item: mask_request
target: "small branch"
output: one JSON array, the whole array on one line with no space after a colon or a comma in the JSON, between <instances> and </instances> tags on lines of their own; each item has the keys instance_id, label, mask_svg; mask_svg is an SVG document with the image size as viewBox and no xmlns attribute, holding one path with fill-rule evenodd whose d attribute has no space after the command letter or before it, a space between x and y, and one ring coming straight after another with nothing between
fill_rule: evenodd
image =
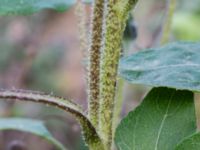
<instances>
[{"instance_id":1,"label":"small branch","mask_svg":"<svg viewBox=\"0 0 200 150\"><path fill-rule=\"evenodd\" d=\"M102 42L103 36L102 38L103 31L103 27L104 7L104 0L95 0L94 3L93 9L93 13L91 37L91 44L89 50L89 57L90 61L89 68L89 81L88 79L89 85L89 109L89 113L88 115L91 121L96 128L98 126L99 98L99 93L100 69L100 62L101 52Z\"/></svg>"},{"instance_id":2,"label":"small branch","mask_svg":"<svg viewBox=\"0 0 200 150\"><path fill-rule=\"evenodd\" d=\"M22 90L0 90L0 99L3 100L14 100L31 102L40 103L52 106L58 108L59 108L73 115L79 121L81 126L82 126L83 132L84 137L86 142L90 148L92 150L97 150L99 149L95 147L101 147L102 149L103 150L103 145L99 136L95 129L91 123L88 119L84 114L80 107L76 104L63 98L53 96L38 92L34 92Z\"/></svg>"},{"instance_id":3,"label":"small branch","mask_svg":"<svg viewBox=\"0 0 200 150\"><path fill-rule=\"evenodd\" d=\"M161 45L162 45L168 42L169 41L171 28L173 17L175 11L176 5L176 0L169 0L168 9L166 19L163 26L163 33L162 31L163 36L162 34Z\"/></svg>"}]
</instances>

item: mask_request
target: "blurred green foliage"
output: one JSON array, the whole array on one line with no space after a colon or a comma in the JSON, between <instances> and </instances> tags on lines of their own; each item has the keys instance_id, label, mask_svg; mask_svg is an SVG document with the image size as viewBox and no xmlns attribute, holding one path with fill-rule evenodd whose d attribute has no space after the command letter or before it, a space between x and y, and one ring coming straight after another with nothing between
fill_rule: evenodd
<instances>
[{"instance_id":1,"label":"blurred green foliage","mask_svg":"<svg viewBox=\"0 0 200 150\"><path fill-rule=\"evenodd\" d=\"M200 39L200 29L199 31L200 23L200 1L198 0L186 1L188 0L179 0L178 2L177 11L174 17L173 22L173 31L176 39L179 40L180 40L199 41Z\"/></svg>"},{"instance_id":2,"label":"blurred green foliage","mask_svg":"<svg viewBox=\"0 0 200 150\"><path fill-rule=\"evenodd\" d=\"M187 13L181 12L183 13L178 13L174 16L173 25L173 30L176 38L180 40L184 40L199 41L200 39L200 29L199 31L200 23L200 14L193 14Z\"/></svg>"}]
</instances>

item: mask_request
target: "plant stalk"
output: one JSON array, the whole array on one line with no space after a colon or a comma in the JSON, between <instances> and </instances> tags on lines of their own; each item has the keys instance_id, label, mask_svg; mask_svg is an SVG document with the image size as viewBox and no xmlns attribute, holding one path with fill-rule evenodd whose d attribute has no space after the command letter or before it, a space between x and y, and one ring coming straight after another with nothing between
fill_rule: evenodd
<instances>
[{"instance_id":1,"label":"plant stalk","mask_svg":"<svg viewBox=\"0 0 200 150\"><path fill-rule=\"evenodd\" d=\"M86 11L85 6L83 3L84 2L78 1L76 7L75 14L76 12L78 26L79 36L80 44L80 48L84 57L84 60L88 55L87 53L88 49L88 36L86 27L87 23Z\"/></svg>"},{"instance_id":2,"label":"plant stalk","mask_svg":"<svg viewBox=\"0 0 200 150\"><path fill-rule=\"evenodd\" d=\"M132 7L136 4L137 0L117 0L119 1L113 0L108 0L108 2L106 8L107 12L106 16L105 33L105 37L104 50L102 56L101 68L100 81L100 108L99 129L102 139L104 142L105 148L106 150L110 150L112 145L113 137L113 115L117 82L118 66L121 50L122 36L124 31L126 22L128 18L128 14Z\"/></svg>"},{"instance_id":3,"label":"plant stalk","mask_svg":"<svg viewBox=\"0 0 200 150\"><path fill-rule=\"evenodd\" d=\"M92 124L89 120L85 115L79 106L76 104L63 98L53 96L49 95L39 92L30 91L20 90L0 90L0 100L15 100L29 102L33 102L37 103L44 104L58 108L67 112L73 115L79 122L82 128L84 137L86 143L90 149L91 150L104 150L104 146L100 137L96 130Z\"/></svg>"},{"instance_id":4,"label":"plant stalk","mask_svg":"<svg viewBox=\"0 0 200 150\"><path fill-rule=\"evenodd\" d=\"M169 0L168 9L166 18L164 22L163 28L163 32L162 32L163 34L161 40L161 45L166 44L168 41L169 43L171 27L174 14L176 7L176 0Z\"/></svg>"},{"instance_id":5,"label":"plant stalk","mask_svg":"<svg viewBox=\"0 0 200 150\"><path fill-rule=\"evenodd\" d=\"M114 137L116 127L117 127L120 120L120 116L122 109L123 101L123 97L124 83L123 79L119 78L121 79L118 79L117 91L116 96L116 100L114 109L113 118L113 135Z\"/></svg>"},{"instance_id":6,"label":"plant stalk","mask_svg":"<svg viewBox=\"0 0 200 150\"><path fill-rule=\"evenodd\" d=\"M93 12L91 38L91 44L89 50L89 63L90 61L89 68L89 81L88 79L89 85L89 104L88 109L89 115L88 113L89 118L95 127L99 126L98 125L99 113L99 97L100 89L99 91L100 81L100 62L101 52L102 42L103 36L102 38L103 30L103 25L104 11L104 7L105 3L104 0L96 0L94 1Z\"/></svg>"}]
</instances>

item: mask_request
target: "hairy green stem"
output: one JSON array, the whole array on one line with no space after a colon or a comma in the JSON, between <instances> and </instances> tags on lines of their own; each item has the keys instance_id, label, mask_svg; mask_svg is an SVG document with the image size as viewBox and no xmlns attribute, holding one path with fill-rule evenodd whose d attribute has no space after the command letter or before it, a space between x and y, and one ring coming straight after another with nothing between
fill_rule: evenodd
<instances>
[{"instance_id":1,"label":"hairy green stem","mask_svg":"<svg viewBox=\"0 0 200 150\"><path fill-rule=\"evenodd\" d=\"M96 130L92 124L87 117L86 118L80 107L76 104L63 98L53 96L49 95L39 92L28 91L20 90L0 90L0 100L12 100L25 101L30 102L41 103L52 106L58 108L59 108L73 115L79 121L81 126L82 126L84 138L86 143L87 143L90 150L104 150L104 147L102 142Z\"/></svg>"},{"instance_id":2,"label":"hairy green stem","mask_svg":"<svg viewBox=\"0 0 200 150\"><path fill-rule=\"evenodd\" d=\"M100 84L101 82L100 91L101 89L100 98L100 132L105 143L106 147L106 149L110 149L110 148L112 141L112 121L114 105L115 94L118 66L118 62L120 54L121 48L122 31L123 31L121 23L116 13L112 8L113 4L111 3L112 1L108 4L108 14L106 18L106 32L105 47L102 59L101 69L101 73Z\"/></svg>"},{"instance_id":3,"label":"hairy green stem","mask_svg":"<svg viewBox=\"0 0 200 150\"><path fill-rule=\"evenodd\" d=\"M103 27L104 7L104 0L96 0L94 1L93 12L92 24L91 39L91 45L89 49L89 57L90 61L89 68L89 81L88 79L89 85L89 104L88 109L89 115L88 113L89 118L95 127L99 126L98 125L99 109L99 93L100 71L100 57L101 57L100 53L102 45L102 39Z\"/></svg>"},{"instance_id":4,"label":"hairy green stem","mask_svg":"<svg viewBox=\"0 0 200 150\"><path fill-rule=\"evenodd\" d=\"M168 42L170 37L170 32L172 23L173 17L175 11L176 5L176 0L168 0L170 1L169 3L168 10L166 18L164 22L163 30L162 34L163 33L161 41L161 45L162 45Z\"/></svg>"},{"instance_id":5,"label":"hairy green stem","mask_svg":"<svg viewBox=\"0 0 200 150\"><path fill-rule=\"evenodd\" d=\"M114 137L116 126L117 128L120 119L120 115L122 110L123 100L123 95L124 83L123 79L120 78L118 81L117 90L116 96L116 100L114 109L113 118L113 135Z\"/></svg>"},{"instance_id":6,"label":"hairy green stem","mask_svg":"<svg viewBox=\"0 0 200 150\"><path fill-rule=\"evenodd\" d=\"M104 49L102 57L101 69L100 80L100 107L99 130L102 138L104 142L105 148L106 150L110 150L112 145L113 133L113 115L115 99L115 96L117 80L118 66L121 50L122 37L125 26L126 21L128 18L128 14L132 7L136 4L137 0L125 0L127 1L121 0L108 0L108 3L106 7L107 11L106 17L105 38Z\"/></svg>"}]
</instances>

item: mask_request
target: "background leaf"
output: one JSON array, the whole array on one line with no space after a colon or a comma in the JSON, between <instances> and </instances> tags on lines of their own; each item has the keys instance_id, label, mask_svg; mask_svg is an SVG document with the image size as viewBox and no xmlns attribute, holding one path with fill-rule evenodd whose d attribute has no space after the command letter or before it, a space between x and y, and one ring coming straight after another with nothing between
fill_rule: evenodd
<instances>
[{"instance_id":1,"label":"background leaf","mask_svg":"<svg viewBox=\"0 0 200 150\"><path fill-rule=\"evenodd\" d=\"M126 57L121 60L120 67L120 75L125 79L132 83L150 85L154 87L170 87L178 89L185 89L195 91L200 91L200 58L199 60L200 54L200 43L182 42L178 42L170 44L163 47L159 48L150 49L145 51L139 52L130 56Z\"/></svg>"},{"instance_id":2,"label":"background leaf","mask_svg":"<svg viewBox=\"0 0 200 150\"><path fill-rule=\"evenodd\" d=\"M0 15L8 15L15 14L13 15L24 14L31 14L39 11L45 9L53 9L59 11L64 11L71 7L71 6L75 4L76 0L0 0Z\"/></svg>"},{"instance_id":3,"label":"background leaf","mask_svg":"<svg viewBox=\"0 0 200 150\"><path fill-rule=\"evenodd\" d=\"M48 131L44 125L45 124L41 121L29 119L15 118L1 118L0 121L0 130L16 130L30 133L45 139L52 144L55 145L58 150L65 150L65 147L54 138L53 137L49 131Z\"/></svg>"},{"instance_id":4,"label":"background leaf","mask_svg":"<svg viewBox=\"0 0 200 150\"><path fill-rule=\"evenodd\" d=\"M178 143L184 138L192 134L196 131L196 122L195 113L194 100L193 93L189 91L178 91L174 89L162 88L154 88L145 98L141 105L131 112L129 114L126 118L123 119L116 131L115 140L117 147L121 150L173 150Z\"/></svg>"},{"instance_id":5,"label":"background leaf","mask_svg":"<svg viewBox=\"0 0 200 150\"><path fill-rule=\"evenodd\" d=\"M177 146L176 150L199 150L200 148L200 133L197 133L187 138Z\"/></svg>"}]
</instances>

